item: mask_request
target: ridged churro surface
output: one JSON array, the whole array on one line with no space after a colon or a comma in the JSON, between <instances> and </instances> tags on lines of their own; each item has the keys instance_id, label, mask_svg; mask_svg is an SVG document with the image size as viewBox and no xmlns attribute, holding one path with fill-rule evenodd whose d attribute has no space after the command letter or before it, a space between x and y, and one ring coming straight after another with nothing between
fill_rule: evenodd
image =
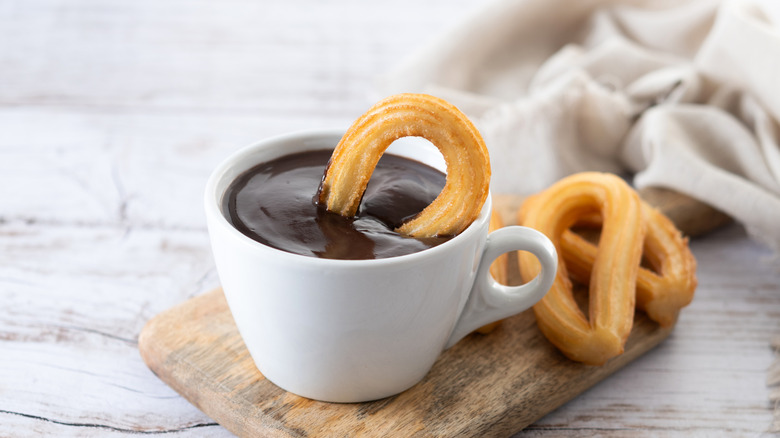
<instances>
[{"instance_id":1,"label":"ridged churro surface","mask_svg":"<svg viewBox=\"0 0 780 438\"><path fill-rule=\"evenodd\" d=\"M620 178L609 174L586 172L565 178L541 193L528 198L519 212L519 221L524 225L539 229L551 238L561 258L555 283L549 293L534 308L539 327L548 339L570 358L587 364L598 365L621 353L633 323L634 305L663 327L672 326L676 321L680 310L691 302L697 284L696 263L687 241L668 218L645 202ZM570 277L589 286L589 306L587 319L574 299ZM533 257L519 253L520 272L526 281L536 275L538 264ZM601 228L597 245L572 231L573 225ZM642 265L643 256L647 266Z\"/></svg>"},{"instance_id":2,"label":"ridged churro surface","mask_svg":"<svg viewBox=\"0 0 780 438\"><path fill-rule=\"evenodd\" d=\"M336 147L323 177L318 199L329 210L344 216L354 216L358 210L361 198L375 166L386 149L397 139L408 136L424 137L440 150L448 167L445 185L438 197L420 213L400 226L396 231L402 234L414 237L427 237L455 235L461 232L477 218L487 197L490 179L490 165L487 149L479 132L464 114L455 107L442 99L422 94L401 94L386 98L375 105L354 122Z\"/></svg>"},{"instance_id":3,"label":"ridged churro surface","mask_svg":"<svg viewBox=\"0 0 780 438\"><path fill-rule=\"evenodd\" d=\"M645 228L639 196L622 180L615 175L587 172L567 177L525 202L521 211L522 224L536 229L547 235L560 250L563 234L582 217L598 212L604 222L597 253L593 262L590 277L588 318L575 302L566 264L560 259L554 284L545 297L533 307L538 325L547 338L569 358L591 365L599 365L622 353L633 324L636 280L641 260ZM520 252L518 256L523 281L528 281L536 276L540 268L535 258L529 254Z\"/></svg>"}]
</instances>

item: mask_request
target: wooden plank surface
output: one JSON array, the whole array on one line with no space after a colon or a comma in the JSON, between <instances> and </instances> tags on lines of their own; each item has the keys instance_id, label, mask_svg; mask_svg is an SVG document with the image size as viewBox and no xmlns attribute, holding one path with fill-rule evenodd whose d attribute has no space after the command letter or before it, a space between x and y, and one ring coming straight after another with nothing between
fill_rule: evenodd
<instances>
[{"instance_id":1,"label":"wooden plank surface","mask_svg":"<svg viewBox=\"0 0 780 438\"><path fill-rule=\"evenodd\" d=\"M218 286L201 207L203 184L216 163L240 146L271 136L307 128L345 127L373 102L368 93L377 77L463 17L483 7L481 0L400 1L368 4L354 0L279 2L188 0L2 0L0 10L0 266L0 437L122 437L164 434L180 437L229 437L234 436L153 375L138 354L138 334L146 322L155 315ZM772 419L765 373L775 357L769 341L780 332L780 275L772 252L735 224L692 242L700 281L695 299L664 343L516 435L523 438L584 436L633 437L760 436Z\"/></svg>"},{"instance_id":2,"label":"wooden plank surface","mask_svg":"<svg viewBox=\"0 0 780 438\"><path fill-rule=\"evenodd\" d=\"M536 326L531 310L503 321L496 330L488 335L472 334L443 353L424 380L402 394L379 401L355 404L338 404L313 401L283 391L264 378L254 365L233 321L221 290L216 290L190 300L153 318L142 331L139 340L141 355L155 374L211 417L239 436L371 436L453 436L496 437L507 436L524 428L648 351L668 336L672 329L662 329L639 312L624 354L599 367L587 366L568 360L547 341ZM661 209L677 208L684 212L698 214L703 205L668 190L654 199ZM503 216L505 224L511 224L521 197L506 195L495 197L495 209ZM684 217L694 235L709 232L714 223L707 216ZM509 265L509 282L516 285L520 280L514 259Z\"/></svg>"},{"instance_id":3,"label":"wooden plank surface","mask_svg":"<svg viewBox=\"0 0 780 438\"><path fill-rule=\"evenodd\" d=\"M529 312L507 319L490 335L472 334L444 353L423 381L399 395L378 401L355 404L339 404L314 401L285 392L264 378L254 365L233 321L221 290L216 290L192 299L155 317L141 332L139 345L143 358L157 376L226 428L241 437L361 436L370 437L404 436L475 437L503 437L519 431L641 355L668 336L670 329L662 329L641 314L627 343L625 353L602 367L585 366L566 359L538 332L533 314Z\"/></svg>"}]
</instances>

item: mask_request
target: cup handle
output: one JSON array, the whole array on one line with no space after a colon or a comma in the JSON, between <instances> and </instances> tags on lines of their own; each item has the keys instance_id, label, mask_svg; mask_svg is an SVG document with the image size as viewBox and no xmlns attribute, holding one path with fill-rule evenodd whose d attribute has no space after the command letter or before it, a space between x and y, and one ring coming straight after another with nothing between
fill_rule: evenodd
<instances>
[{"instance_id":1,"label":"cup handle","mask_svg":"<svg viewBox=\"0 0 780 438\"><path fill-rule=\"evenodd\" d=\"M496 230L488 235L473 287L463 310L444 348L449 348L475 329L490 323L519 313L531 307L543 297L552 285L557 270L558 258L555 247L545 235L531 228L518 226L510 226ZM497 283L489 273L489 267L498 256L514 250L528 251L535 255L541 264L541 272L532 280L520 286L508 286Z\"/></svg>"}]
</instances>

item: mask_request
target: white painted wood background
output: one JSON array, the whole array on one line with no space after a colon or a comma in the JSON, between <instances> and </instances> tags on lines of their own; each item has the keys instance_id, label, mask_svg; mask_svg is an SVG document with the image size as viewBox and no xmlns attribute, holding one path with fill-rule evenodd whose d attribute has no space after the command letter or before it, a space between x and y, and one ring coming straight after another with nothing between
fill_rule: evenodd
<instances>
[{"instance_id":1,"label":"white painted wood background","mask_svg":"<svg viewBox=\"0 0 780 438\"><path fill-rule=\"evenodd\" d=\"M201 193L210 170L231 151L257 139L306 128L345 127L371 103L367 96L374 79L415 48L479 6L477 0L403 0L371 4L354 0L281 2L250 0L0 0L0 437L61 436L121 436L164 433L179 436L231 436L155 377L138 356L137 335L146 321L159 312L218 285L210 253L201 206ZM780 332L780 271L768 250L748 239L741 227L733 226L692 242L699 264L700 285L694 303L684 312L672 337L658 348L522 432L518 437L589 436L758 436L769 431L773 414L765 376L774 356L769 341Z\"/></svg>"}]
</instances>

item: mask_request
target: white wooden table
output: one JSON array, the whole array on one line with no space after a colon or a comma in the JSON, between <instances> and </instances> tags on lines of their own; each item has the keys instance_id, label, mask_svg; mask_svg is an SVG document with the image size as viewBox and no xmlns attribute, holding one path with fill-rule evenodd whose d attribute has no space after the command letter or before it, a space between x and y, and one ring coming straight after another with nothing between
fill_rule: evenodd
<instances>
[{"instance_id":1,"label":"white wooden table","mask_svg":"<svg viewBox=\"0 0 780 438\"><path fill-rule=\"evenodd\" d=\"M418 45L480 5L476 0L395 1L375 4L346 0L334 2L268 2L244 0L0 0L0 325L0 437L55 436L118 436L175 432L176 436L231 436L155 377L138 357L137 334L148 319L159 312L218 285L207 238L201 204L202 187L213 166L233 150L261 138L306 128L345 127L371 103L367 96L373 80ZM769 250L749 240L738 225L692 242L699 264L700 285L693 304L685 310L672 337L652 352L522 432L517 436L757 436L769 429L773 415L765 376L774 356L769 340L780 333L780 271Z\"/></svg>"}]
</instances>

